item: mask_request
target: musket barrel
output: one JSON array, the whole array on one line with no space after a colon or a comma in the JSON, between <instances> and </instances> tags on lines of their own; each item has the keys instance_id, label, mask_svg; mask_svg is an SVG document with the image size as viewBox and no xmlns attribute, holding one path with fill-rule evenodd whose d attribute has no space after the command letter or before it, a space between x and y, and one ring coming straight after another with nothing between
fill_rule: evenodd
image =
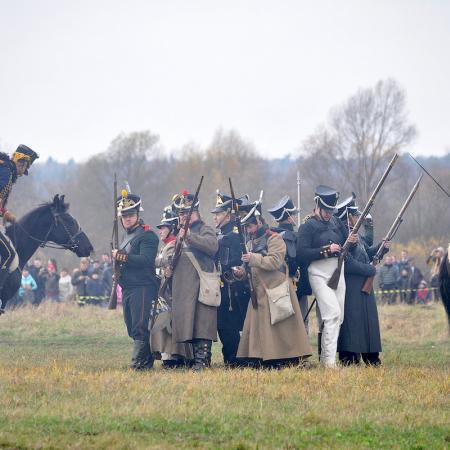
<instances>
[{"instance_id":1,"label":"musket barrel","mask_svg":"<svg viewBox=\"0 0 450 450\"><path fill-rule=\"evenodd\" d=\"M381 188L392 168L398 158L398 154L394 154L394 155L385 171L376 186L363 210L356 223L354 227L349 234L341 250L341 252L338 258L338 265L327 284L331 289L337 289L342 268L343 261L350 248L350 236L357 234L362 224L373 205L376 196Z\"/></svg>"},{"instance_id":2,"label":"musket barrel","mask_svg":"<svg viewBox=\"0 0 450 450\"><path fill-rule=\"evenodd\" d=\"M401 208L390 228L388 232L382 241L382 243L387 241L391 241L398 229L401 223L404 214L407 208L411 202L419 187L423 175L420 175L419 179L418 179ZM367 278L361 290L363 292L369 295L373 288L374 276ZM383 256L384 249L384 245L380 245L372 261L372 265L377 265Z\"/></svg>"}]
</instances>

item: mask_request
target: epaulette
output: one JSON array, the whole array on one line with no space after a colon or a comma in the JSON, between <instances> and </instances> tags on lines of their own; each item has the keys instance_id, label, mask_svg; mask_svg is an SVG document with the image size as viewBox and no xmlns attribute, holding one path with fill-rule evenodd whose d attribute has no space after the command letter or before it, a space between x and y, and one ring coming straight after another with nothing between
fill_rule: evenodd
<instances>
[{"instance_id":1,"label":"epaulette","mask_svg":"<svg viewBox=\"0 0 450 450\"><path fill-rule=\"evenodd\" d=\"M152 231L150 225L146 224L143 224L142 226L144 230L144 231L148 232L146 231Z\"/></svg>"},{"instance_id":2,"label":"epaulette","mask_svg":"<svg viewBox=\"0 0 450 450\"><path fill-rule=\"evenodd\" d=\"M306 215L302 222L302 223L306 223L306 221L314 217L315 216L314 213L312 213L307 215Z\"/></svg>"}]
</instances>

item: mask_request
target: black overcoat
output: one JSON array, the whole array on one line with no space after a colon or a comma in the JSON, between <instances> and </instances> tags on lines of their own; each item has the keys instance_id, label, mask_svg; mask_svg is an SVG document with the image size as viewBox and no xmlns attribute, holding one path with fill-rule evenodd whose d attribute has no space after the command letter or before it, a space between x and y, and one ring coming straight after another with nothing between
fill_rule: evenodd
<instances>
[{"instance_id":1,"label":"black overcoat","mask_svg":"<svg viewBox=\"0 0 450 450\"><path fill-rule=\"evenodd\" d=\"M345 263L345 272L346 292L345 299L344 320L341 326L340 331L337 348L338 352L373 353L382 351L378 313L373 289L369 295L360 291L367 278L375 274L375 268L369 264L372 257L375 255L378 245L371 247L367 247L359 243L350 250L348 257Z\"/></svg>"}]
</instances>

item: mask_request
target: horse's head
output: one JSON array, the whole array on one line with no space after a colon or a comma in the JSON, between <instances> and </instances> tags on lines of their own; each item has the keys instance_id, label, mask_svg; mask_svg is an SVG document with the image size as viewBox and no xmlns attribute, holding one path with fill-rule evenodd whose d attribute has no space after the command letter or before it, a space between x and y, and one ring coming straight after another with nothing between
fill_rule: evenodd
<instances>
[{"instance_id":1,"label":"horse's head","mask_svg":"<svg viewBox=\"0 0 450 450\"><path fill-rule=\"evenodd\" d=\"M64 200L64 196L55 195L54 199L49 205L49 210L52 216L51 219L52 222L45 240L53 242L66 249L70 250L80 257L88 257L93 250L93 247L87 236L82 230L78 223L68 212L69 205Z\"/></svg>"}]
</instances>

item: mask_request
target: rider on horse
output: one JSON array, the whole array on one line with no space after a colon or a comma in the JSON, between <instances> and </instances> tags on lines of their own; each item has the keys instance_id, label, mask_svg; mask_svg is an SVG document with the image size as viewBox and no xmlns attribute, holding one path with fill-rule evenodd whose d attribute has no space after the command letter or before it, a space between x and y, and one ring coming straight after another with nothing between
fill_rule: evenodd
<instances>
[{"instance_id":1,"label":"rider on horse","mask_svg":"<svg viewBox=\"0 0 450 450\"><path fill-rule=\"evenodd\" d=\"M0 153L0 217L3 217L4 222L15 222L15 216L10 212L6 208L9 195L12 189L12 185L16 182L17 178L23 175L28 175L28 170L34 161L39 157L37 153L25 145L19 145L17 149L13 154L11 158L5 153ZM5 237L3 229L0 229L0 295L6 280L9 274L10 267L16 255L15 249L9 239ZM1 299L0 301L0 309L1 307Z\"/></svg>"}]
</instances>

